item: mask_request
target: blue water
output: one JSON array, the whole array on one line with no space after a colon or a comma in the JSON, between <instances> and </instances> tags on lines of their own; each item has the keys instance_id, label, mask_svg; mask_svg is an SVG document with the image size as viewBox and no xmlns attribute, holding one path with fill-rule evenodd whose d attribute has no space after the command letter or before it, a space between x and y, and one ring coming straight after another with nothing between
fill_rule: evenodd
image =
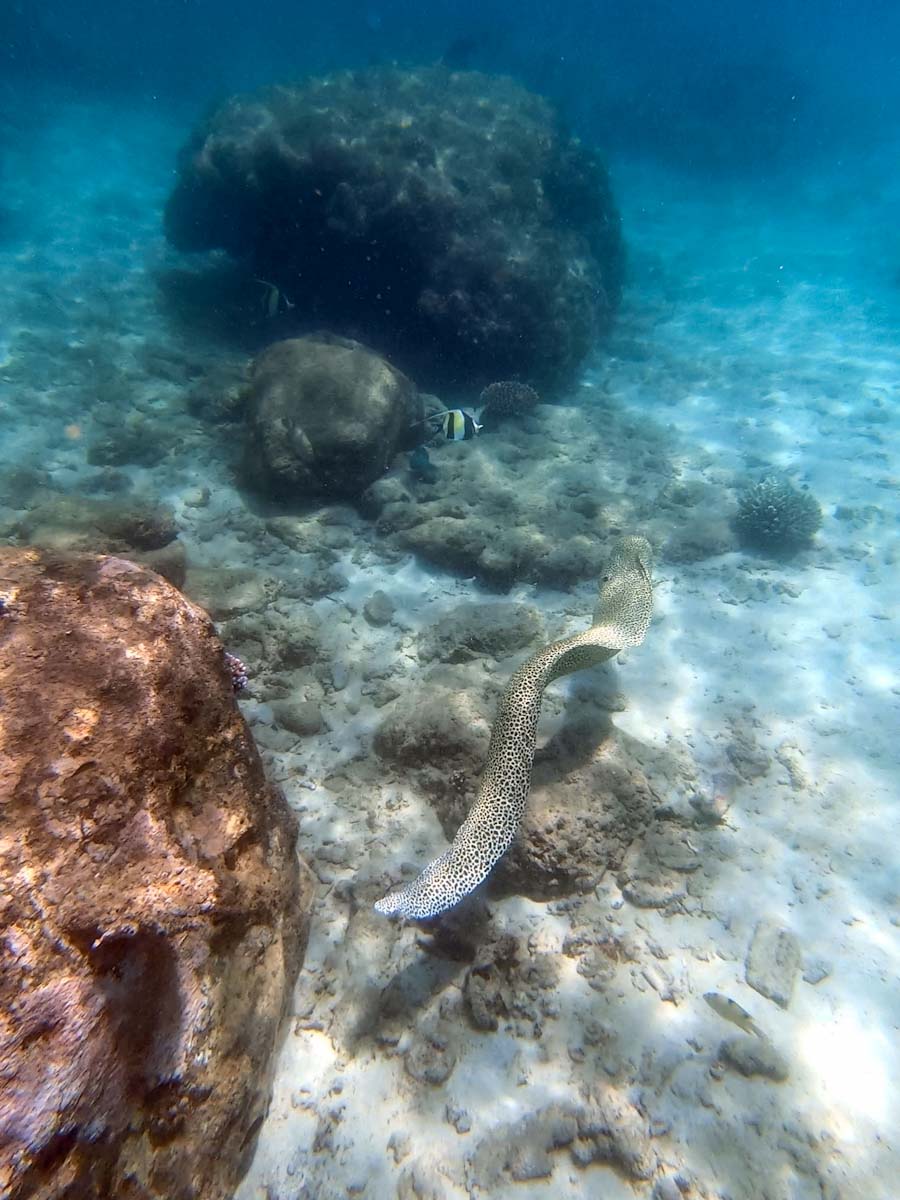
<instances>
[{"instance_id":1,"label":"blue water","mask_svg":"<svg viewBox=\"0 0 900 1200\"><path fill-rule=\"evenodd\" d=\"M419 4L335 3L326 12L303 5L269 5L262 20L255 5L165 1L136 7L103 2L86 5L7 3L0 17L0 163L7 189L0 215L0 239L21 237L42 206L16 200L16 191L41 164L41 138L77 107L90 105L100 126L147 120L159 126L131 160L137 187L143 186L150 158L169 158L199 117L231 93L346 68L444 63L453 68L507 74L550 100L571 132L603 150L613 163L638 156L715 184L734 179L739 188L801 183L813 172L830 173L846 204L870 204L891 178L855 178L880 151L891 154L900 102L900 13L888 0L855 5L765 4L751 8L736 4L571 4L435 3L425 12ZM886 271L895 272L896 247L885 228L882 252Z\"/></svg>"},{"instance_id":2,"label":"blue water","mask_svg":"<svg viewBox=\"0 0 900 1200\"><path fill-rule=\"evenodd\" d=\"M900 661L897 528L900 517L900 9L896 3L549 3L336 1L326 6L162 0L145 4L4 2L0 23L0 543L127 554L97 531L96 506L125 500L170 512L187 567L177 582L209 612L251 679L241 704L267 767L300 817L300 849L317 876L309 949L289 1009L268 1118L238 1197L637 1197L655 1200L896 1200L900 1104L897 816ZM246 425L238 401L248 361L282 338L323 326L397 354L436 410L478 407L484 377L432 359L433 343L391 330L389 316L305 293L303 271L261 283L252 259L178 251L164 236L164 212L189 134L232 95L343 71L437 65L505 77L550 101L564 130L601 155L623 226L625 282L613 323L537 409L457 444L421 432L387 460L376 504L261 496L246 479ZM595 554L620 532L647 535L656 554L653 622L643 646L547 690L532 797L535 861L432 935L373 915L372 903L443 850L464 815L481 771L496 700L516 668L547 641L584 629L593 607ZM731 520L746 489L771 474L816 498L823 524L798 555L741 545ZM799 957L789 1004L778 1005L748 982L748 950L766 920L790 932ZM721 1047L739 1029L702 1001L712 991L741 1004L787 1064L787 1078L742 1071ZM626 835L596 825L629 788L649 807ZM368 298L379 280L350 254L333 268ZM495 632L517 622L507 604L525 612L523 640L513 646ZM497 1025L479 1024L471 996L483 986Z\"/></svg>"},{"instance_id":3,"label":"blue water","mask_svg":"<svg viewBox=\"0 0 900 1200\"><path fill-rule=\"evenodd\" d=\"M51 86L71 95L157 106L164 111L181 102L202 106L232 90L343 68L393 62L409 66L443 59L455 67L509 73L554 100L581 134L623 151L641 146L691 164L706 160L750 164L784 153L793 161L878 143L890 137L898 100L897 67L900 15L888 0L849 5L697 3L577 4L432 3L334 3L324 11L304 4L259 6L171 0L133 7L101 1L89 4L6 4L1 25L5 99L24 115L45 106Z\"/></svg>"}]
</instances>

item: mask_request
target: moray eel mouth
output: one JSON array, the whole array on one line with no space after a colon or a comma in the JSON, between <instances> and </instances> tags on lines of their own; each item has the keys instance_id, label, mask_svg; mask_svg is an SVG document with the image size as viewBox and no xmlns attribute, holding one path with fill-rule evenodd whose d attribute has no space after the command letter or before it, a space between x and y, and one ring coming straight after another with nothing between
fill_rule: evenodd
<instances>
[{"instance_id":1,"label":"moray eel mouth","mask_svg":"<svg viewBox=\"0 0 900 1200\"><path fill-rule=\"evenodd\" d=\"M481 884L517 835L527 802L538 722L544 690L554 679L608 660L621 650L642 644L652 616L652 550L644 537L627 536L614 543L602 572L592 626L587 631L546 645L514 673L499 702L484 769L474 803L451 845L428 865L413 882L388 894L373 906L378 913L428 920L456 904Z\"/></svg>"}]
</instances>

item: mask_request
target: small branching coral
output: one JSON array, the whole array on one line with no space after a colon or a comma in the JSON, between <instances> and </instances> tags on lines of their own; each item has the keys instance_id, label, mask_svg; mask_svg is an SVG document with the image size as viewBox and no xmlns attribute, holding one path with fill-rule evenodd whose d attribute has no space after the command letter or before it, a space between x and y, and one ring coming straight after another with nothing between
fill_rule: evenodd
<instances>
[{"instance_id":1,"label":"small branching coral","mask_svg":"<svg viewBox=\"0 0 900 1200\"><path fill-rule=\"evenodd\" d=\"M225 652L224 656L226 668L235 694L239 694L249 686L249 676L243 661L234 655Z\"/></svg>"},{"instance_id":2,"label":"small branching coral","mask_svg":"<svg viewBox=\"0 0 900 1200\"><path fill-rule=\"evenodd\" d=\"M741 544L748 548L780 555L790 555L808 546L822 522L822 514L819 504L808 491L798 489L785 480L768 475L742 493L733 523Z\"/></svg>"},{"instance_id":3,"label":"small branching coral","mask_svg":"<svg viewBox=\"0 0 900 1200\"><path fill-rule=\"evenodd\" d=\"M512 380L504 380L489 384L481 393L479 403L482 409L482 417L497 418L518 416L532 409L540 400L538 393L528 384Z\"/></svg>"}]
</instances>

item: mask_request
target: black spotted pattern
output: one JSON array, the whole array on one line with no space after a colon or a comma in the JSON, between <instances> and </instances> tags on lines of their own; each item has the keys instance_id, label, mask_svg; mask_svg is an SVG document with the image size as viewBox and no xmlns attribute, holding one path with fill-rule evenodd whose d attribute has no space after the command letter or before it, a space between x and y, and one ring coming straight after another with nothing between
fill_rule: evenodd
<instances>
[{"instance_id":1,"label":"black spotted pattern","mask_svg":"<svg viewBox=\"0 0 900 1200\"><path fill-rule=\"evenodd\" d=\"M528 797L538 721L544 689L553 679L604 662L624 648L642 643L652 613L651 550L645 538L627 537L617 541L605 566L592 627L583 633L553 643L537 653L513 675L499 703L484 770L473 806L449 848L431 862L411 884L384 897L374 905L379 913L417 919L431 918L456 904L482 882L516 836Z\"/></svg>"}]
</instances>

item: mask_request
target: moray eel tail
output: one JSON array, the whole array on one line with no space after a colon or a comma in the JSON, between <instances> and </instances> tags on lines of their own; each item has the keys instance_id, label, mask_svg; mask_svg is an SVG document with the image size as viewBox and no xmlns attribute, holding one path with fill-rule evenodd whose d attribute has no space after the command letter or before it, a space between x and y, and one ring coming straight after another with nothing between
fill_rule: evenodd
<instances>
[{"instance_id":1,"label":"moray eel tail","mask_svg":"<svg viewBox=\"0 0 900 1200\"><path fill-rule=\"evenodd\" d=\"M499 703L484 769L474 804L449 848L431 862L410 885L392 892L376 903L375 910L384 915L399 915L413 919L428 919L457 904L484 880L516 836L527 803L539 716L544 689L552 680L609 659L624 648L641 644L652 614L651 551L648 541L637 536L620 539L613 547L602 575L593 625L585 632L553 643L538 652L514 673Z\"/></svg>"}]
</instances>

